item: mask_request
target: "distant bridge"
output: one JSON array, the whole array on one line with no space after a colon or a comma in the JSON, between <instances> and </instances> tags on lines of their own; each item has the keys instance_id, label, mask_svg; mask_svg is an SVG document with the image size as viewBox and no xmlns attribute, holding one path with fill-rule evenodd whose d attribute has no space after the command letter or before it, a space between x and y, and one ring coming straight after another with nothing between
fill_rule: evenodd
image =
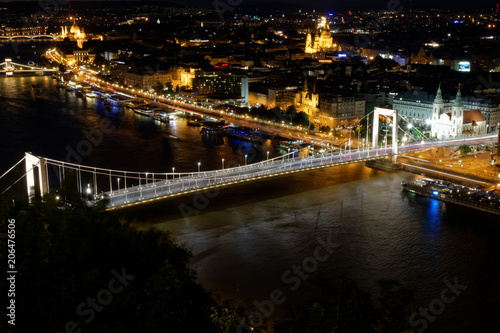
<instances>
[{"instance_id":1,"label":"distant bridge","mask_svg":"<svg viewBox=\"0 0 500 333\"><path fill-rule=\"evenodd\" d=\"M49 39L53 40L62 39L63 37L62 35L54 34L39 34L37 35L16 35L4 36L0 36L0 41L5 40L13 41L32 40L44 40Z\"/></svg>"},{"instance_id":2,"label":"distant bridge","mask_svg":"<svg viewBox=\"0 0 500 333\"><path fill-rule=\"evenodd\" d=\"M36 65L28 65L16 63L11 61L8 57L4 62L0 63L0 73L4 73L8 76L13 76L15 72L24 73L37 73L42 75L45 73L52 73L57 71L54 69L50 69L34 66Z\"/></svg>"}]
</instances>

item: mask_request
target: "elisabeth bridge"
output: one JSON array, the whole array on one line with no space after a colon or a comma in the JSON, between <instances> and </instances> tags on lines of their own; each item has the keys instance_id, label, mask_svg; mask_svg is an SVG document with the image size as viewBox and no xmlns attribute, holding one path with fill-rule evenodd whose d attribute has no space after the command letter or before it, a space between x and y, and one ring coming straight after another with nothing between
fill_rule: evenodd
<instances>
[{"instance_id":1,"label":"elisabeth bridge","mask_svg":"<svg viewBox=\"0 0 500 333\"><path fill-rule=\"evenodd\" d=\"M338 147L333 147L322 153L311 153L310 146L281 156L255 163L247 164L245 155L245 165L234 167L224 168L224 160L222 160L222 168L217 170L201 171L199 162L197 172L185 172L173 168L161 173L154 173L137 171L115 170L77 164L57 160L28 153L19 161L2 175L0 179L21 163L25 163L25 174L18 179L1 193L1 195L22 179L26 178L28 194L31 200L37 191L42 197L49 193L56 193L64 186L71 186L90 202L94 200L107 198L109 200L107 208L111 210L141 204L205 190L275 177L294 173L339 165L361 162L390 157L395 160L398 155L433 148L491 143L499 139L496 134L440 140L423 139L418 141L406 142L406 132L398 126L398 111L376 107L373 112L365 116L368 129L370 122L369 115L373 113L371 130L372 134L371 146L360 147L360 137L356 144L352 144L351 139ZM388 146L387 134L379 147L379 119L384 116L392 126L392 133L405 132L402 142L395 140ZM73 181L65 182L71 172Z\"/></svg>"}]
</instances>

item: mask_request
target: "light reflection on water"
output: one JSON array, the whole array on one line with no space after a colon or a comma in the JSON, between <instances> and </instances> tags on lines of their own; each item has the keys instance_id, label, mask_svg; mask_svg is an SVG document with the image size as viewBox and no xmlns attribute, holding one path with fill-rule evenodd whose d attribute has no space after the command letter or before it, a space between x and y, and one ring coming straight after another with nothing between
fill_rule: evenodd
<instances>
[{"instance_id":1,"label":"light reflection on water","mask_svg":"<svg viewBox=\"0 0 500 333\"><path fill-rule=\"evenodd\" d=\"M448 215L442 202L402 192L400 183L416 176L402 172L389 174L371 170L357 164L301 174L271 181L264 185L247 188L251 192L258 191L262 194L252 202L226 207L215 199L213 203L217 208L197 216L191 216L188 221L181 219L165 221L155 218L150 221L157 227L171 231L176 238L194 253L192 266L198 273L200 281L209 288L231 298L237 298L249 307L252 300L266 300L273 289L283 290L288 301L276 310L276 317L284 314L286 306L300 300L301 290L290 292L290 285L282 281L283 273L312 255L317 244L317 238L333 235L340 246L325 262L320 264L318 271L329 276L341 271L358 281L361 287L376 294L376 281L381 278L396 279L406 285L413 285L417 291L417 301L424 306L441 294L444 276L457 277L466 284L476 283L477 296L488 288L481 283L484 274L500 277L500 273L495 266L482 266L480 274L471 262L487 257L498 263L492 256L498 249L498 232L495 239L487 239L471 231L470 227L457 224ZM471 306L478 296L461 298L450 312L445 312L432 327L438 331L451 327L457 329L472 329L477 321L463 319L473 315L487 321L484 310L471 310ZM237 200L244 195L245 188L236 188L221 194L223 202L229 199ZM282 194L266 195L267 191L282 187ZM495 221L494 217L484 215L482 220ZM463 216L470 215L471 211L465 211Z\"/></svg>"}]
</instances>

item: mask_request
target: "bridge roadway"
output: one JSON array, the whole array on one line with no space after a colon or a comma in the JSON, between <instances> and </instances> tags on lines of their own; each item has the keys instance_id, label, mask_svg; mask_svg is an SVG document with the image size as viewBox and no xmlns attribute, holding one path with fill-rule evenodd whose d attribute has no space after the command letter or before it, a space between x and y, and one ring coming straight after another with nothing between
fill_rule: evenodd
<instances>
[{"instance_id":1,"label":"bridge roadway","mask_svg":"<svg viewBox=\"0 0 500 333\"><path fill-rule=\"evenodd\" d=\"M353 150L341 153L337 151L331 153L307 157L293 158L291 154L249 165L236 167L228 169L188 173L165 173L165 179L153 181L143 185L131 187L101 194L109 197L110 201L108 206L110 210L144 203L194 192L256 180L303 171L370 160L392 156L392 148L383 147L378 149ZM439 141L431 141L397 147L400 154L447 146L455 146L465 144L471 145L494 142L498 139L497 135L486 135L476 137L455 139ZM174 178L167 179L169 175Z\"/></svg>"}]
</instances>

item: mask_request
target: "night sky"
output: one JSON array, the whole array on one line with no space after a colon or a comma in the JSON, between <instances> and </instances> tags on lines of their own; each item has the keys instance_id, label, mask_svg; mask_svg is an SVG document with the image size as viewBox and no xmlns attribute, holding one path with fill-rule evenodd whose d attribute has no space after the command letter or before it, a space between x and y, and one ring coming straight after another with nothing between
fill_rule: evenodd
<instances>
[{"instance_id":1,"label":"night sky","mask_svg":"<svg viewBox=\"0 0 500 333\"><path fill-rule=\"evenodd\" d=\"M442 0L438 1L428 0L306 0L284 0L280 1L258 0L241 0L240 8L256 8L260 5L265 7L272 3L275 8L278 4L289 5L293 6L285 8L314 8L320 10L327 10L332 11L336 10L365 9L387 9L389 1L399 1L404 9L429 8L452 9L479 8L477 9L493 8L500 0L482 0L468 1L464 0L446 1ZM219 1L226 4L228 0L181 0L155 1L143 0L142 3L153 2L161 2L172 3L189 6L212 8L215 1ZM36 2L39 0L25 0L24 1ZM9 2L11 1L0 0L0 2ZM102 2L99 0L91 0L96 1ZM59 0L62 2L66 0Z\"/></svg>"},{"instance_id":2,"label":"night sky","mask_svg":"<svg viewBox=\"0 0 500 333\"><path fill-rule=\"evenodd\" d=\"M397 0L306 0L286 0L280 1L258 0L241 0L241 6L244 7L247 5L278 2L285 4L293 4L302 7L308 7L329 10L360 9L387 9L389 1L399 1ZM416 8L447 8L451 9L458 8L493 8L499 0L478 0L472 1L458 0L452 1L434 0L399 0L402 6L409 9ZM210 7L214 0L192 0L178 1L174 0L175 3L190 4L201 6ZM225 0L219 0L225 2Z\"/></svg>"}]
</instances>

